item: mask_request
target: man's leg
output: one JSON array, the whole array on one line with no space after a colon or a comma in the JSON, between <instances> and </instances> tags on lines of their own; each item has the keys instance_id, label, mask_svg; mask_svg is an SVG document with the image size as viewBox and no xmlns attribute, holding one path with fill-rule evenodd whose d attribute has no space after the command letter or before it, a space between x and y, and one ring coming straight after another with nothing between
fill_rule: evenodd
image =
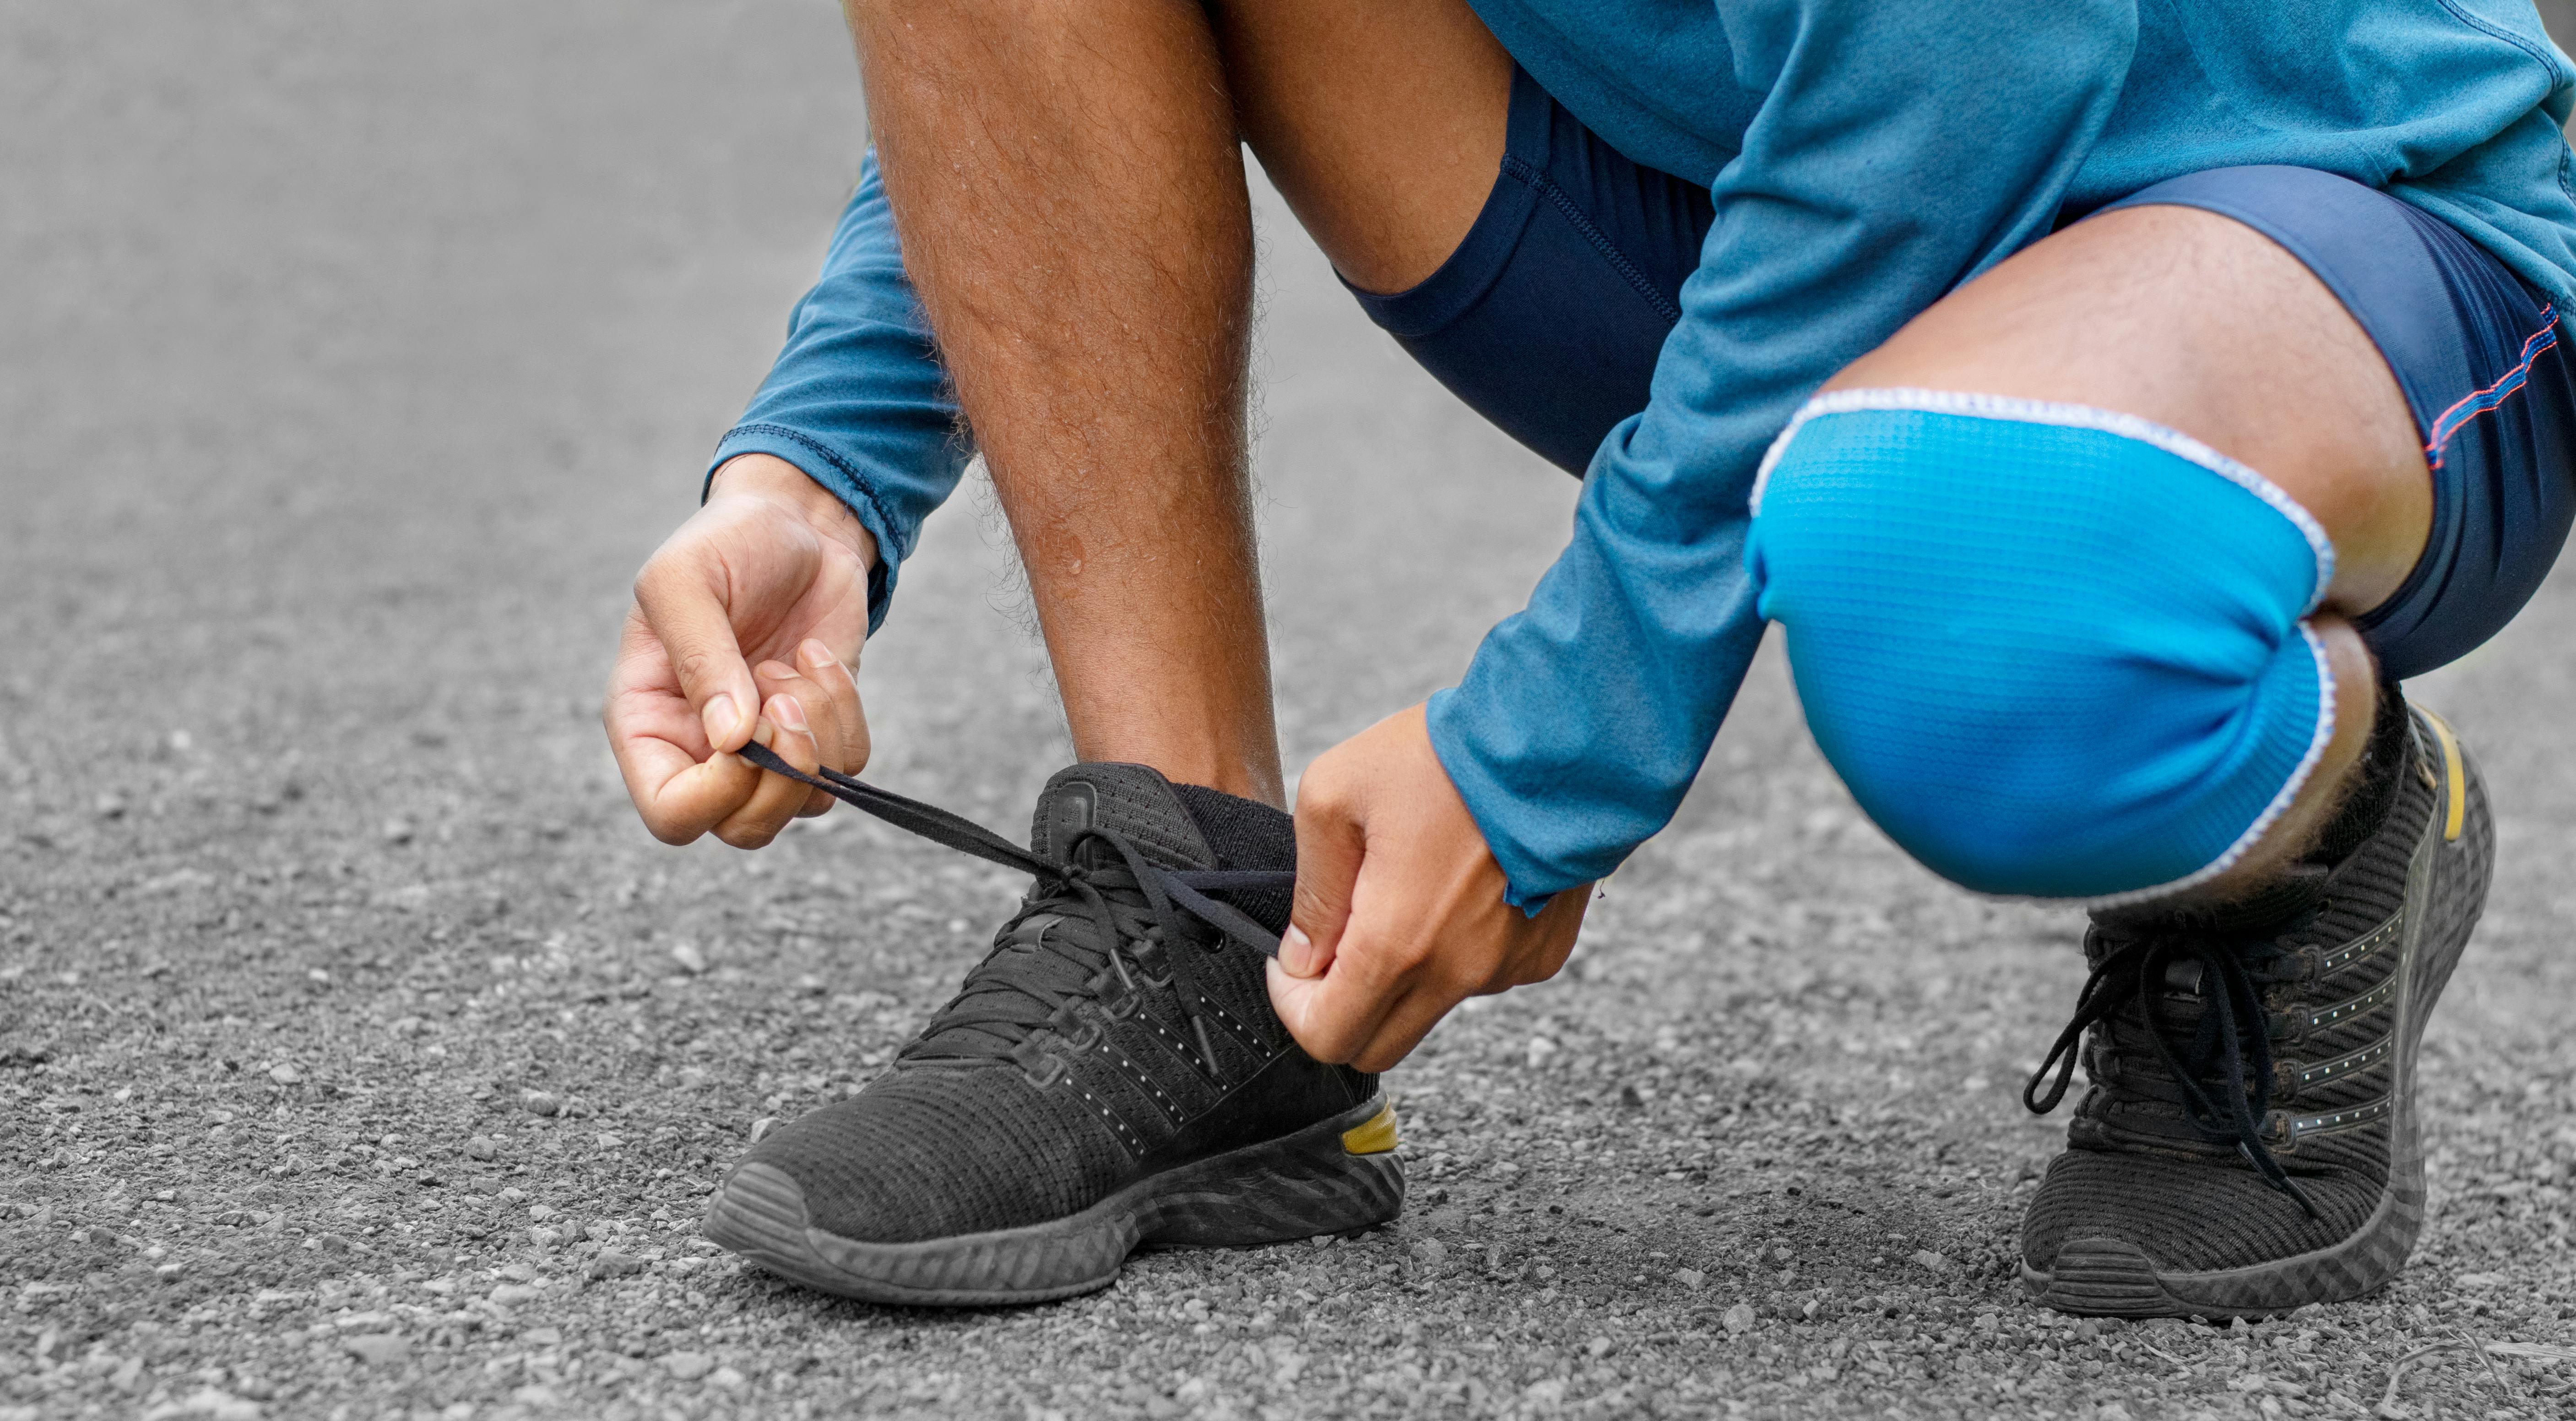
<instances>
[{"instance_id":1,"label":"man's leg","mask_svg":"<svg viewBox=\"0 0 2576 1421\"><path fill-rule=\"evenodd\" d=\"M1485 196L1459 165L1498 171L1510 74L1455 0L1420 0L1444 24L1406 29L1407 4L1342 5L1352 25L1315 24L1311 3L1249 9L1222 49L1205 11L1186 0L1127 0L1077 8L1040 0L972 0L920 10L853 0L852 15L905 258L1015 531L1081 757L1042 791L1033 819L1032 886L961 988L875 1081L764 1136L710 1203L707 1236L786 1276L851 1296L907 1305L1037 1302L1105 1286L1138 1244L1242 1245L1366 1228L1392 1218L1403 1196L1394 1113L1373 1075L1296 1051L1270 1003L1258 939L1287 927L1288 892L1233 883L1231 912L1185 891L1194 872L1289 870L1297 850L1280 792L1245 474L1244 387L1250 270L1248 213L1224 51L1249 70L1338 45L1343 57L1284 81L1255 75L1254 137L1281 133L1291 196L1347 269L1377 275L1437 262L1473 224ZM1016 862L969 830L905 820L942 841ZM1340 104L1365 121L1328 123L1312 107ZM1302 41L1283 44L1268 22L1304 25Z\"/></svg>"},{"instance_id":2,"label":"man's leg","mask_svg":"<svg viewBox=\"0 0 2576 1421\"><path fill-rule=\"evenodd\" d=\"M2549 322L2509 276L2458 278L2473 263L2393 199L2320 174L2254 169L2201 176L2193 191L2275 224L2338 288L2248 224L2173 204L2112 211L2050 238L1944 301L1833 382L1781 442L1760 497L1751 546L1820 745L1890 835L1948 876L1992 891L2096 899L2082 1002L2025 1097L2039 1110L2063 1098L2079 1051L2094 1082L2023 1223L2024 1279L2051 1307L2115 1315L2256 1315L2359 1295L2395 1274L2420 1226L2423 1196L2412 1067L2423 1024L2483 904L2493 833L2474 769L2448 730L2383 684L2356 622L2415 599L2413 573L2438 525L2419 394L2503 389ZM2495 565L2443 584L2480 592Z\"/></svg>"},{"instance_id":3,"label":"man's leg","mask_svg":"<svg viewBox=\"0 0 2576 1421\"><path fill-rule=\"evenodd\" d=\"M1279 164L1283 185L1344 270L1365 283L1434 266L1472 222L1496 171L1510 70L1490 38L1455 0L1396 6L1230 7L1223 47L1200 6L1168 0L1073 6L1056 0L969 0L928 10L852 0L848 8L905 256L1021 553L1079 757L1149 763L1173 778L1279 803L1282 792L1247 484L1246 373L1252 270L1249 216L1229 60L1247 76L1243 125Z\"/></svg>"}]
</instances>

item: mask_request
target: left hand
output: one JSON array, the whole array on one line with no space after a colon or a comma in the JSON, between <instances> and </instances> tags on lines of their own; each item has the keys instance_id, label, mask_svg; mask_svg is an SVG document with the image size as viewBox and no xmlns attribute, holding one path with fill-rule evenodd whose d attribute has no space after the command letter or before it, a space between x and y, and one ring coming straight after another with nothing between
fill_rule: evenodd
<instances>
[{"instance_id":1,"label":"left hand","mask_svg":"<svg viewBox=\"0 0 2576 1421\"><path fill-rule=\"evenodd\" d=\"M1589 884L1561 892L1533 919L1505 901L1505 876L1431 747L1423 706L1390 717L1317 758L1300 780L1296 805L1298 873L1289 928L1267 974L1273 1002L1290 1033L1314 1058L1377 1073L1395 1065L1460 1001L1553 977L1569 956L1591 895Z\"/></svg>"}]
</instances>

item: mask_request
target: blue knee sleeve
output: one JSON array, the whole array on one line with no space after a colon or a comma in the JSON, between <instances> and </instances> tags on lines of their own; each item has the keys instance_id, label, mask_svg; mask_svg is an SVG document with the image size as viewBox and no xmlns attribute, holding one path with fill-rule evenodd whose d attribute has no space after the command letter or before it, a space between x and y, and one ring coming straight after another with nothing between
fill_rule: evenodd
<instances>
[{"instance_id":1,"label":"blue knee sleeve","mask_svg":"<svg viewBox=\"0 0 2576 1421\"><path fill-rule=\"evenodd\" d=\"M1939 874L1981 892L2103 899L2186 887L2229 867L2288 804L2333 732L2332 684L2321 646L2303 620L2332 578L2332 548L2313 518L2263 477L2184 436L2133 417L2073 406L1916 390L1850 390L1819 397L1780 436L1756 485L1748 557L1764 617L1778 621L1813 737L1865 811L1901 846Z\"/></svg>"}]
</instances>

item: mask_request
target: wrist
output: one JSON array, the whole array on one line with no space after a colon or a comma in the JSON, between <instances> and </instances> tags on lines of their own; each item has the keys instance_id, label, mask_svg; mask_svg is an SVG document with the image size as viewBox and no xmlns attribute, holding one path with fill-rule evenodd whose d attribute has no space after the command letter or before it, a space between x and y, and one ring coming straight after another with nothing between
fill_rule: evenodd
<instances>
[{"instance_id":1,"label":"wrist","mask_svg":"<svg viewBox=\"0 0 2576 1421\"><path fill-rule=\"evenodd\" d=\"M867 568L873 569L879 561L874 537L840 499L793 464L769 454L753 452L736 455L717 468L709 479L707 499L742 497L755 498L785 506L821 534L852 549Z\"/></svg>"}]
</instances>

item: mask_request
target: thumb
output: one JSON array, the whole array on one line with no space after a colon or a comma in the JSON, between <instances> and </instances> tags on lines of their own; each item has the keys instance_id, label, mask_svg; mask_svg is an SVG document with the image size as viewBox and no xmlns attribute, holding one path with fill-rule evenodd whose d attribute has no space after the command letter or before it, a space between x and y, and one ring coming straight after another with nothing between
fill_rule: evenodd
<instances>
[{"instance_id":1,"label":"thumb","mask_svg":"<svg viewBox=\"0 0 2576 1421\"><path fill-rule=\"evenodd\" d=\"M712 752L736 751L751 739L761 699L734 633L730 611L720 590L725 584L722 569L704 555L684 562L657 557L637 578L636 600L657 639L661 642L684 696L698 713Z\"/></svg>"},{"instance_id":2,"label":"thumb","mask_svg":"<svg viewBox=\"0 0 2576 1421\"><path fill-rule=\"evenodd\" d=\"M1301 781L1296 808L1297 873L1292 901L1290 926L1283 935L1278 962L1290 976L1304 978L1319 977L1329 969L1351 914L1355 883L1365 854L1366 831L1356 799L1317 783L1324 766L1319 762Z\"/></svg>"}]
</instances>

